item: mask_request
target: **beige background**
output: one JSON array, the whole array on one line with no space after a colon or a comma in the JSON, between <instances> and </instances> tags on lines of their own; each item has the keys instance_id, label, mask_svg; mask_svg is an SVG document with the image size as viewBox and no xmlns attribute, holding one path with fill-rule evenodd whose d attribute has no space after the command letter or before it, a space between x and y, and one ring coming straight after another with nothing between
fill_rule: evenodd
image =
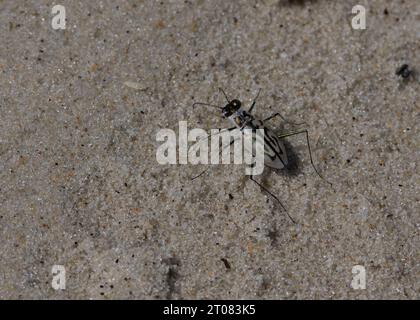
<instances>
[{"instance_id":1,"label":"beige background","mask_svg":"<svg viewBox=\"0 0 420 320\"><path fill-rule=\"evenodd\" d=\"M272 1L59 1L67 10L67 30L51 29L53 1L2 1L0 10L0 298L37 298L180 299L223 298L229 299L370 298L419 299L419 130L420 110L418 77L403 81L394 74L397 67L406 62L420 71L420 4L418 0L392 1ZM263 88L255 112L260 118L279 112L292 121L306 121L310 132L315 162L324 176L335 185L331 188L316 176L310 166L303 136L287 139L290 152L296 154L297 166L290 174L267 172L261 181L277 195L298 223L294 225L272 200L244 176L243 166L214 167L203 178L189 182L204 167L157 165L155 133L162 128L176 129L180 120L188 120L190 127L215 128L228 125L211 109L192 109L192 102L201 101L223 104L219 86L248 106L259 88ZM368 10L366 31L356 31L351 28L352 6L361 2ZM59 293L51 288L51 266L63 264L67 271L67 289ZM365 265L367 272L367 290L353 290L350 286L353 265ZM291 128L276 119L270 125L279 134Z\"/></svg>"}]
</instances>

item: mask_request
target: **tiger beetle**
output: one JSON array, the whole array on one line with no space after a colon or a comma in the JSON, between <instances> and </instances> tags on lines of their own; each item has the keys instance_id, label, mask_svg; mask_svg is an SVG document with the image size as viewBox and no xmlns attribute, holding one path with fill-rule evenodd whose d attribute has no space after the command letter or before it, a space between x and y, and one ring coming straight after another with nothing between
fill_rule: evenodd
<instances>
[{"instance_id":1,"label":"tiger beetle","mask_svg":"<svg viewBox=\"0 0 420 320\"><path fill-rule=\"evenodd\" d=\"M284 138L300 134L305 134L311 164L314 170L320 178L328 183L332 186L332 184L323 178L314 165L309 139L309 134L307 129L295 131L287 132L277 136L275 133L264 124L277 116L287 123L295 125L301 125L305 123L294 123L286 120L280 113L275 113L261 121L251 114L261 91L261 88L257 94L248 110L244 110L241 101L237 99L230 100L223 89L219 88L228 103L223 107L207 103L198 102L193 104L193 108L197 105L201 105L219 109L222 117L229 120L233 126L223 130L231 131L238 128L242 133L246 129L250 129L254 131L257 129L264 129L264 166L274 169L283 169L287 167L288 163L288 159L285 147L282 141ZM279 199L270 191L255 179L253 175L249 175L251 180L278 202L293 223L297 223L289 214ZM192 179L193 180L203 175L209 168L208 168Z\"/></svg>"}]
</instances>

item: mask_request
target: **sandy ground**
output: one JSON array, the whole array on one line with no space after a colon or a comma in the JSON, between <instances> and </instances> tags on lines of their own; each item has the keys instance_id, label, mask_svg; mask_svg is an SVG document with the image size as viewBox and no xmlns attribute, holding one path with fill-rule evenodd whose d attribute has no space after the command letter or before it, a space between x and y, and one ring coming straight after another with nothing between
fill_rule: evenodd
<instances>
[{"instance_id":1,"label":"sandy ground","mask_svg":"<svg viewBox=\"0 0 420 320\"><path fill-rule=\"evenodd\" d=\"M418 73L404 80L394 72L403 62L420 71L420 4L418 0L392 1L277 1L204 1L59 1L66 8L67 20L66 30L54 30L51 25L53 1L0 1L0 298L85 299L167 299L222 298L226 299L369 298L415 299L420 297L419 139L420 95ZM188 121L189 127L207 129L229 126L212 108L192 108L192 102L225 103L218 86L248 106L261 87L255 115L262 118L278 112L291 121L307 123L316 164L323 176L334 184L332 188L315 174L309 162L304 136L285 139L295 167L287 172L266 171L259 180L277 196L297 223L293 224L276 202L245 176L244 167L236 165L215 166L199 179L189 180L205 166L157 164L156 157L156 134L162 127L177 130L179 121ZM367 10L367 30L351 29L352 6L363 3ZM66 289L56 291L51 287L53 265L63 265L66 270ZM366 290L354 290L351 285L355 264L366 268ZM274 118L269 126L279 134L294 127Z\"/></svg>"}]
</instances>

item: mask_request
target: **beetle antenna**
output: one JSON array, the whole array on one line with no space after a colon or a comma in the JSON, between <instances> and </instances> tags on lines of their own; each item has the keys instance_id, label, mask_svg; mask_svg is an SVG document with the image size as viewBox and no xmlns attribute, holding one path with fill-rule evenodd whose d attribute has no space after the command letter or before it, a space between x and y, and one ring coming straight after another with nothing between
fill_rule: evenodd
<instances>
[{"instance_id":1,"label":"beetle antenna","mask_svg":"<svg viewBox=\"0 0 420 320\"><path fill-rule=\"evenodd\" d=\"M224 95L228 103L230 103L230 101L227 95L223 89L219 87L219 89Z\"/></svg>"}]
</instances>

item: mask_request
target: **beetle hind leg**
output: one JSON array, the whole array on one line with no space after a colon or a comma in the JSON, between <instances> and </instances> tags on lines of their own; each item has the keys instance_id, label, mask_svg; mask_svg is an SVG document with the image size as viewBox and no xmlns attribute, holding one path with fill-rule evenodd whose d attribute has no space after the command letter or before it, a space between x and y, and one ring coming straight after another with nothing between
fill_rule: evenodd
<instances>
[{"instance_id":1,"label":"beetle hind leg","mask_svg":"<svg viewBox=\"0 0 420 320\"><path fill-rule=\"evenodd\" d=\"M254 178L251 174L250 176L250 180L257 184L260 188L266 192L278 202L292 222L296 224L295 220L291 217L286 209L278 198L279 197L277 197L265 187L260 183L254 179Z\"/></svg>"}]
</instances>

